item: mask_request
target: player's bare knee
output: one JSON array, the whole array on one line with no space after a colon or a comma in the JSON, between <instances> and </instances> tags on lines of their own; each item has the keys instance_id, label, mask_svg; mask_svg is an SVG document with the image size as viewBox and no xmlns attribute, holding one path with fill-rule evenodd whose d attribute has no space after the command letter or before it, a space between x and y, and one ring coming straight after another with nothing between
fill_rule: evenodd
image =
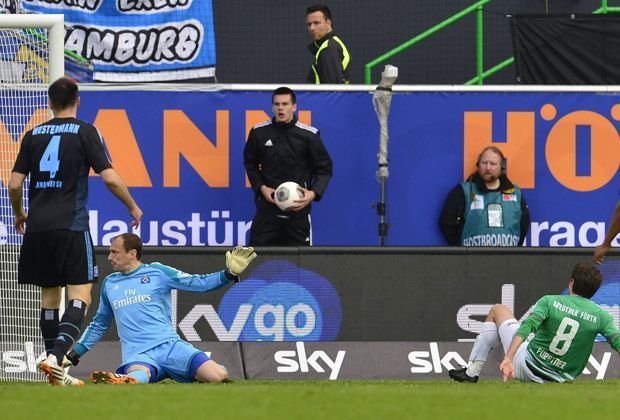
<instances>
[{"instance_id":1,"label":"player's bare knee","mask_svg":"<svg viewBox=\"0 0 620 420\"><path fill-rule=\"evenodd\" d=\"M487 322L498 322L498 320L504 320L509 318L514 317L510 309L506 306L502 304L494 304L489 313L486 319Z\"/></svg>"},{"instance_id":2,"label":"player's bare knee","mask_svg":"<svg viewBox=\"0 0 620 420\"><path fill-rule=\"evenodd\" d=\"M489 311L489 312L486 319L487 322L493 322L498 312L502 310L502 307L506 308L505 307L505 306L501 304L494 304Z\"/></svg>"},{"instance_id":3,"label":"player's bare knee","mask_svg":"<svg viewBox=\"0 0 620 420\"><path fill-rule=\"evenodd\" d=\"M229 380L229 375L227 370L221 365L220 366L222 373L220 376L220 382L223 382Z\"/></svg>"},{"instance_id":4,"label":"player's bare knee","mask_svg":"<svg viewBox=\"0 0 620 420\"><path fill-rule=\"evenodd\" d=\"M128 374L134 371L136 371L138 370L146 372L147 375L150 381L151 377L151 373L150 369L145 366L141 365L132 365L128 367L126 371L127 373Z\"/></svg>"},{"instance_id":5,"label":"player's bare knee","mask_svg":"<svg viewBox=\"0 0 620 420\"><path fill-rule=\"evenodd\" d=\"M214 374L214 378L213 382L220 383L225 381L228 380L228 374L225 370L221 369L216 373Z\"/></svg>"},{"instance_id":6,"label":"player's bare knee","mask_svg":"<svg viewBox=\"0 0 620 420\"><path fill-rule=\"evenodd\" d=\"M507 320L514 319L515 317L511 310L506 306L502 304L495 304L492 308L487 317L486 322L494 322L500 328L501 324Z\"/></svg>"},{"instance_id":7,"label":"player's bare knee","mask_svg":"<svg viewBox=\"0 0 620 420\"><path fill-rule=\"evenodd\" d=\"M209 378L209 382L213 382L218 383L225 381L228 379L228 373L226 369L221 365L217 364L212 365L214 366L210 366Z\"/></svg>"},{"instance_id":8,"label":"player's bare knee","mask_svg":"<svg viewBox=\"0 0 620 420\"><path fill-rule=\"evenodd\" d=\"M228 378L228 373L226 368L218 364L212 360L209 361L200 366L196 374L196 380L203 382L216 383L226 381Z\"/></svg>"}]
</instances>

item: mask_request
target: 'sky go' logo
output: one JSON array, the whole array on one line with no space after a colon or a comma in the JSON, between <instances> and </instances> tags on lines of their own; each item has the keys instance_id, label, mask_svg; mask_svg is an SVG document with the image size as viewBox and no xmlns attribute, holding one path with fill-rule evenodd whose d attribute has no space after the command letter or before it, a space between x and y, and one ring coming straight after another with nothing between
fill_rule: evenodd
<instances>
[{"instance_id":1,"label":"'sky go' logo","mask_svg":"<svg viewBox=\"0 0 620 420\"><path fill-rule=\"evenodd\" d=\"M337 292L328 280L319 274L299 267L287 261L281 260L272 260L261 265L252 272L249 278L231 288L221 300L218 311L223 324L232 325L242 312L246 318L238 341L328 341L336 339L340 329L342 318L342 306Z\"/></svg>"}]
</instances>

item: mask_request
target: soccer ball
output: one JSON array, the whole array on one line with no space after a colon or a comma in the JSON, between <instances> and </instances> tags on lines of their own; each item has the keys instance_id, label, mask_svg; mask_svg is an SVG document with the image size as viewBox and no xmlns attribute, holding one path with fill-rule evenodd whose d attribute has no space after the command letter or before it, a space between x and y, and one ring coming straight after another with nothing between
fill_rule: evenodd
<instances>
[{"instance_id":1,"label":"soccer ball","mask_svg":"<svg viewBox=\"0 0 620 420\"><path fill-rule=\"evenodd\" d=\"M298 188L300 187L297 183L293 182L284 182L278 186L274 194L274 199L278 207L283 211L287 211L291 207L295 205L294 201L299 199L303 197L303 193Z\"/></svg>"}]
</instances>

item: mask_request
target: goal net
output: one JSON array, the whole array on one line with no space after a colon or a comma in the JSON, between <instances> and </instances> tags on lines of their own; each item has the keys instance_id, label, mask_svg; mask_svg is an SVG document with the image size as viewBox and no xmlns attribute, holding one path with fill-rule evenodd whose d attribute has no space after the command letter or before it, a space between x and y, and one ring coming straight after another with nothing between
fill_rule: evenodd
<instances>
[{"instance_id":1,"label":"goal net","mask_svg":"<svg viewBox=\"0 0 620 420\"><path fill-rule=\"evenodd\" d=\"M0 380L36 381L45 379L43 375L37 372L36 363L44 352L43 341L39 332L40 292L35 286L17 285L17 267L22 236L17 234L13 226L13 216L7 188L14 162L18 152L21 138L25 132L49 119L47 93L48 84L64 74L63 42L64 32L62 15L0 15ZM29 183L27 179L24 185L24 205L27 210L27 194Z\"/></svg>"}]
</instances>

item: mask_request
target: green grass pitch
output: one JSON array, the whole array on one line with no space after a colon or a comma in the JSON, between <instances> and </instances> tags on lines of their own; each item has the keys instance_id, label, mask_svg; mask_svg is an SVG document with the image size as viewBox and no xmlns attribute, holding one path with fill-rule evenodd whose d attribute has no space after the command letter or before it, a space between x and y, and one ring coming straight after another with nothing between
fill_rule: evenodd
<instances>
[{"instance_id":1,"label":"green grass pitch","mask_svg":"<svg viewBox=\"0 0 620 420\"><path fill-rule=\"evenodd\" d=\"M467 418L480 419L530 418L535 419L618 419L620 397L620 379L600 381L583 380L570 384L524 384L514 381L504 384L498 381L482 380L477 384L462 384L450 381L245 381L226 384L181 384L170 382L148 385L87 385L81 388L60 388L41 383L0 382L0 416L6 420L29 419L167 419L173 420L214 419L332 419L398 419L402 418L437 419Z\"/></svg>"}]
</instances>

